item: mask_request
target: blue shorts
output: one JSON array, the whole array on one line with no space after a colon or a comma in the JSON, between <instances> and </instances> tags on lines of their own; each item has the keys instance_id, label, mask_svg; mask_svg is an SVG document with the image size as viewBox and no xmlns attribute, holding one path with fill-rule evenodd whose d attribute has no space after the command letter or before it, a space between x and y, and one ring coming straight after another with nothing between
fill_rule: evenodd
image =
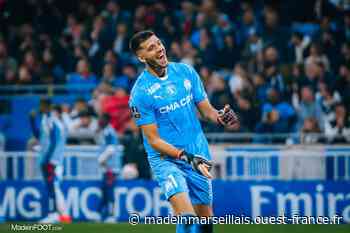
<instances>
[{"instance_id":1,"label":"blue shorts","mask_svg":"<svg viewBox=\"0 0 350 233\"><path fill-rule=\"evenodd\" d=\"M162 192L165 196L167 200L172 196L178 193L187 192L193 205L199 205L197 204L208 205L212 205L212 187L211 180L201 174L193 169L191 165L183 161L177 160L173 160L161 159L155 163L150 162L155 178L160 186Z\"/></svg>"}]
</instances>

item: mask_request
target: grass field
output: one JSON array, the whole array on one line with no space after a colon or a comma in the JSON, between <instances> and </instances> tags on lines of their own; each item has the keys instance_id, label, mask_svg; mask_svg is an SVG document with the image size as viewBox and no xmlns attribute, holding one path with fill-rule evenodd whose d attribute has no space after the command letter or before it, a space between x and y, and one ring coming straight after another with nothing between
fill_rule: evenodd
<instances>
[{"instance_id":1,"label":"grass field","mask_svg":"<svg viewBox=\"0 0 350 233\"><path fill-rule=\"evenodd\" d=\"M0 224L0 233L15 232L43 232L76 233L144 233L175 233L175 225L140 225L132 226L126 223L124 224L108 224L86 223L74 223L76 224L64 225L52 225L57 229L45 230L34 230L28 231L11 229L11 224ZM214 225L214 233L350 233L350 225ZM26 223L21 223L18 225L30 225Z\"/></svg>"}]
</instances>

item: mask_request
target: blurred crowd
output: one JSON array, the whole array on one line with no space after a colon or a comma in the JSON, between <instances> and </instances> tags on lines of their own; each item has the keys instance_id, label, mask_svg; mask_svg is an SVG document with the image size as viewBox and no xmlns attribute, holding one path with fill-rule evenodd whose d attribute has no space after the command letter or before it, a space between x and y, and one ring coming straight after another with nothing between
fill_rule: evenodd
<instances>
[{"instance_id":1,"label":"blurred crowd","mask_svg":"<svg viewBox=\"0 0 350 233\"><path fill-rule=\"evenodd\" d=\"M251 132L259 134L271 134L295 133L299 136L288 138L290 143L341 142L350 142L350 2L345 0L312 0L304 1L284 0L229 1L199 0L166 1L156 0L135 1L97 0L89 1L25 0L19 6L17 1L0 0L1 23L0 46L0 85L22 85L55 84L68 86L93 86L92 100L79 99L73 106L63 105L71 134L93 135L97 124L94 116L104 113L110 114L113 127L122 135L130 133L137 136L137 130L131 119L127 106L130 90L143 67L129 51L128 42L133 33L150 28L161 38L167 49L167 55L171 61L192 64L201 76L211 102L218 109L229 103L240 117L241 125L237 132ZM224 132L223 128L203 122L206 132ZM254 142L265 142L274 140L255 136ZM321 133L326 137L314 136Z\"/></svg>"}]
</instances>

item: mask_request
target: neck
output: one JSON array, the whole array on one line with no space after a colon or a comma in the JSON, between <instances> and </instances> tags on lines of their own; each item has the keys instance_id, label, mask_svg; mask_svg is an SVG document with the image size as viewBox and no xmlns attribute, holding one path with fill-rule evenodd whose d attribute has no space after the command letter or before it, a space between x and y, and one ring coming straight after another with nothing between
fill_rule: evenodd
<instances>
[{"instance_id":1,"label":"neck","mask_svg":"<svg viewBox=\"0 0 350 233\"><path fill-rule=\"evenodd\" d=\"M153 75L159 77L164 77L166 74L166 67L160 67L160 66L147 63L146 65L146 69Z\"/></svg>"}]
</instances>

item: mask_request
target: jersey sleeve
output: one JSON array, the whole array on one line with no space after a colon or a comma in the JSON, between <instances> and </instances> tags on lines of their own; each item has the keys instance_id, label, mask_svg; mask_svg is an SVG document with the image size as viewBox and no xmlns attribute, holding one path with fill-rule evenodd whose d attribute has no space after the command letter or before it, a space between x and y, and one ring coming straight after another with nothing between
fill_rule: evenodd
<instances>
[{"instance_id":1,"label":"jersey sleeve","mask_svg":"<svg viewBox=\"0 0 350 233\"><path fill-rule=\"evenodd\" d=\"M196 104L202 101L207 98L207 95L200 77L199 75L193 67L186 65L187 68L189 72L190 77L192 81L192 89L194 101Z\"/></svg>"},{"instance_id":2,"label":"jersey sleeve","mask_svg":"<svg viewBox=\"0 0 350 233\"><path fill-rule=\"evenodd\" d=\"M133 117L135 121L138 126L155 123L155 121L156 123L154 110L152 106L152 102L147 94L143 93L145 92L140 90L138 92L134 92L131 96L129 103L129 106Z\"/></svg>"}]
</instances>

